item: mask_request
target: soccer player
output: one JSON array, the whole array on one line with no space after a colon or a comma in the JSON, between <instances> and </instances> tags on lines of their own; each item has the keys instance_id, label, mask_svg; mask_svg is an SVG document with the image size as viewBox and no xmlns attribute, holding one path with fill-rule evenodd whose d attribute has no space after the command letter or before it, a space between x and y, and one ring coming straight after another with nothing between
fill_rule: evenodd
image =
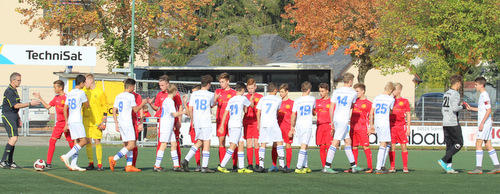
<instances>
[{"instance_id":1,"label":"soccer player","mask_svg":"<svg viewBox=\"0 0 500 194\"><path fill-rule=\"evenodd\" d=\"M247 169L254 170L253 165L253 158L255 152L255 163L257 167L259 164L259 148L258 141L259 135L257 119L256 114L257 110L256 107L259 101L263 96L260 94L256 93L257 86L255 80L251 78L247 80L247 88L248 92L245 96L254 103L254 107L248 107L245 115L243 119L244 133L244 138L246 139L247 153L247 158L248 164Z\"/></svg>"},{"instance_id":2,"label":"soccer player","mask_svg":"<svg viewBox=\"0 0 500 194\"><path fill-rule=\"evenodd\" d=\"M345 144L345 152L350 163L351 167L353 173L356 173L362 169L356 165L352 151L351 144L351 140L349 136L349 127L348 129L351 108L355 101L357 97L357 93L354 89L350 88L353 84L354 75L351 73L345 73L343 76L343 81L344 83L342 87L334 91L332 95L330 109L330 113L333 118L332 129L333 139L332 144L329 148L326 161L323 170L324 173L333 174L339 173L331 168L331 164L338 146L340 146L340 141L344 140Z\"/></svg>"},{"instance_id":3,"label":"soccer player","mask_svg":"<svg viewBox=\"0 0 500 194\"><path fill-rule=\"evenodd\" d=\"M366 156L367 162L367 169L365 173L373 173L372 160L372 153L369 147L369 135L372 133L368 130L369 120L369 114L372 108L372 102L368 100L365 96L365 85L360 83L356 83L354 87L357 93L357 99L355 103L352 111L351 120L351 126L350 135L352 139L353 153L355 159L356 165L358 160L358 146L362 146L364 150Z\"/></svg>"},{"instance_id":4,"label":"soccer player","mask_svg":"<svg viewBox=\"0 0 500 194\"><path fill-rule=\"evenodd\" d=\"M458 91L462 85L463 78L460 74L455 74L450 77L451 88L444 94L443 99L442 109L443 121L443 128L444 138L446 145L446 152L442 159L438 160L438 164L443 168L443 170L449 174L456 174L459 172L452 168L452 159L455 154L462 148L463 144L463 139L461 125L460 127L458 116L459 111L466 108L466 103L460 104L460 95Z\"/></svg>"},{"instance_id":5,"label":"soccer player","mask_svg":"<svg viewBox=\"0 0 500 194\"><path fill-rule=\"evenodd\" d=\"M308 169L306 169L307 157L307 150L312 131L312 116L315 115L314 109L316 108L316 99L309 95L311 91L312 86L309 81L304 81L301 86L302 96L295 100L292 111L291 120L291 130L287 136L292 137L297 132L297 139L301 145L296 168L295 173L304 174L308 172Z\"/></svg>"},{"instance_id":6,"label":"soccer player","mask_svg":"<svg viewBox=\"0 0 500 194\"><path fill-rule=\"evenodd\" d=\"M160 126L161 140L160 138L161 145L159 150L156 156L156 161L153 170L155 172L164 172L165 170L161 167L161 163L163 158L164 152L167 146L167 143L170 142L171 146L171 155L173 163L174 171L179 172L183 171L179 164L178 156L176 151L177 147L177 143L175 137L174 130L174 126L175 118L184 115L185 111L176 112L175 102L172 100L177 91L177 85L170 84L167 89L168 96L163 102L161 110L162 110Z\"/></svg>"},{"instance_id":7,"label":"soccer player","mask_svg":"<svg viewBox=\"0 0 500 194\"><path fill-rule=\"evenodd\" d=\"M16 143L18 139L18 129L21 125L20 118L18 113L20 108L28 107L34 105L39 105L40 103L37 99L27 103L21 103L20 98L17 92L17 87L19 87L21 82L21 74L15 72L10 75L10 83L4 93L3 99L2 110L2 119L4 127L8 135L8 141L5 147L5 150L2 157L0 161L0 168L4 168L17 169L22 168L13 161L13 157ZM8 161L7 156L9 156Z\"/></svg>"},{"instance_id":8,"label":"soccer player","mask_svg":"<svg viewBox=\"0 0 500 194\"><path fill-rule=\"evenodd\" d=\"M68 169L72 171L86 171L86 169L78 167L77 164L78 154L81 148L87 144L85 129L82 120L82 103L86 109L90 106L84 91L82 91L83 87L84 87L86 78L82 75L78 75L75 79L75 88L67 94L65 105L63 109L64 118L67 121L64 130L69 129L71 135L71 139L75 141L76 144L64 155L60 157ZM71 157L71 165L69 160Z\"/></svg>"},{"instance_id":9,"label":"soccer player","mask_svg":"<svg viewBox=\"0 0 500 194\"><path fill-rule=\"evenodd\" d=\"M103 171L104 169L102 166L102 146L101 142L102 136L102 132L105 128L107 119L108 105L107 98L104 92L101 88L97 88L95 83L95 79L93 74L88 74L84 77L86 77L85 86L82 90L86 95L90 106L87 108L83 108L82 115L83 113L83 123L86 131L87 139L86 152L89 162L87 170L91 170L95 169L93 157L92 143L92 139L94 140L96 149L97 167L97 171ZM101 126L101 129L100 129L96 126Z\"/></svg>"},{"instance_id":10,"label":"soccer player","mask_svg":"<svg viewBox=\"0 0 500 194\"><path fill-rule=\"evenodd\" d=\"M227 123L224 121L229 120L228 125L229 129L228 134L230 146L227 150L225 155L218 169L221 172L226 173L231 172L225 168L226 164L232 156L235 149L237 149L238 159L238 173L253 173L253 170L250 170L244 167L244 147L243 130L242 117L246 111L248 107L254 105L243 95L245 92L245 84L241 82L238 82L235 87L236 91L236 96L232 97L228 102L226 107L222 118L221 123ZM222 124L218 129L220 134L224 132L224 127Z\"/></svg>"},{"instance_id":11,"label":"soccer player","mask_svg":"<svg viewBox=\"0 0 500 194\"><path fill-rule=\"evenodd\" d=\"M32 93L43 105L46 109L50 109L51 107L55 107L56 111L56 122L51 137L49 141L49 148L47 154L46 169L52 169L52 160L55 149L56 141L61 138L61 137L64 132L65 137L68 142L70 148L72 148L75 142L71 138L71 136L67 128L66 131L64 127L66 125L66 121L64 115L64 103L66 100L66 95L64 92L64 82L61 80L57 80L53 82L54 91L56 94L54 98L48 103L45 102L39 93Z\"/></svg>"},{"instance_id":12,"label":"soccer player","mask_svg":"<svg viewBox=\"0 0 500 194\"><path fill-rule=\"evenodd\" d=\"M391 111L393 108L395 99L390 96L394 90L394 85L392 82L388 82L385 87L383 94L379 95L374 99L371 111L370 112L370 129L372 133L376 132L378 140L380 143L377 159L376 174L389 174L385 167L385 162L389 151L391 147L391 141L390 120L389 116Z\"/></svg>"},{"instance_id":13,"label":"soccer player","mask_svg":"<svg viewBox=\"0 0 500 194\"><path fill-rule=\"evenodd\" d=\"M320 158L322 163L322 167L326 166L325 165L327 153L333 139L331 132L331 125L330 108L329 85L326 83L322 83L318 86L319 88L319 92L321 98L316 100L316 106L315 110L317 117L316 141L316 143L320 149ZM288 149L287 152L288 154Z\"/></svg>"},{"instance_id":14,"label":"soccer player","mask_svg":"<svg viewBox=\"0 0 500 194\"><path fill-rule=\"evenodd\" d=\"M191 118L189 134L191 138L191 141L194 145L196 142L196 137L195 128L194 130L192 115L189 114L189 112L188 112L188 116ZM201 170L201 165L200 161L201 153L202 149L199 149L195 154L195 158L197 165L197 166L194 172L200 172ZM194 92L200 90L201 86L199 85L195 85L191 90L191 92ZM185 103L187 99L183 98L184 103L189 107L189 103Z\"/></svg>"},{"instance_id":15,"label":"soccer player","mask_svg":"<svg viewBox=\"0 0 500 194\"><path fill-rule=\"evenodd\" d=\"M475 88L480 94L477 108L466 105L468 110L477 111L478 113L478 130L476 140L476 167L473 171L469 171L468 174L483 174L482 168L483 150L482 146L484 141L485 148L488 150L488 153L493 163L494 167L488 174L495 174L500 173L500 166L495 149L492 147L491 140L492 132L491 107L491 103L490 98L488 94L485 89L487 82L484 77L477 77L475 80Z\"/></svg>"},{"instance_id":16,"label":"soccer player","mask_svg":"<svg viewBox=\"0 0 500 194\"><path fill-rule=\"evenodd\" d=\"M111 171L114 171L114 167L116 166L116 161L123 157L125 155L127 155L127 164L125 168L125 172L137 172L142 171L132 165L133 159L133 155L132 151L136 146L136 136L133 124L132 117L132 111L136 113L140 111L147 102L146 98L142 101L140 105L136 104L134 95L132 93L135 89L136 80L129 78L124 81L124 86L125 90L121 93L116 96L115 101L113 107L113 116L115 123L116 129L120 134L125 146L114 156L111 156L108 158L110 166Z\"/></svg>"},{"instance_id":17,"label":"soccer player","mask_svg":"<svg viewBox=\"0 0 500 194\"><path fill-rule=\"evenodd\" d=\"M142 125L143 121L140 117L143 113L144 115L143 110L145 106L147 109L147 105L146 105L137 112L137 113L132 111L132 121L135 133L136 141L136 143L139 138L139 133L144 130ZM138 150L137 146L132 150L133 156L132 166L136 167L136 163L138 155ZM136 105L137 104L141 104L142 100L142 96L134 91L132 93L134 97Z\"/></svg>"},{"instance_id":18,"label":"soccer player","mask_svg":"<svg viewBox=\"0 0 500 194\"><path fill-rule=\"evenodd\" d=\"M226 136L228 135L228 123L229 119L224 123L221 122L227 105L230 98L236 95L236 91L229 87L230 78L228 73L223 73L219 75L218 79L221 88L215 90L215 100L217 104L216 121L216 128L219 129L222 125L224 130L221 133L218 129L216 133L219 140L219 160L221 164L226 152L225 143ZM237 164L237 156L235 152L233 158L233 171L238 171Z\"/></svg>"},{"instance_id":19,"label":"soccer player","mask_svg":"<svg viewBox=\"0 0 500 194\"><path fill-rule=\"evenodd\" d=\"M279 93L282 99L282 103L278 112L278 123L280 127L282 133L282 137L284 141L286 148L286 161L287 163L284 172L289 172L292 155L292 149L291 145L293 142L293 136L289 138L289 133L291 129L292 108L293 108L294 101L288 97L289 87L288 83L282 83L279 88ZM278 157L277 150L277 144L273 142L272 153L272 161L273 166L268 171L278 171L278 168L276 166L276 162Z\"/></svg>"},{"instance_id":20,"label":"soccer player","mask_svg":"<svg viewBox=\"0 0 500 194\"><path fill-rule=\"evenodd\" d=\"M210 75L206 75L201 77L201 89L192 93L189 103L189 113L193 122L195 129L196 138L197 142L193 145L188 153L185 157L181 164L185 172L189 172L189 161L195 154L203 144L203 157L201 173L214 173L215 171L208 169L208 165L210 154L210 143L212 131L211 122L211 109L214 105L214 93L209 91L213 79Z\"/></svg>"},{"instance_id":21,"label":"soccer player","mask_svg":"<svg viewBox=\"0 0 500 194\"><path fill-rule=\"evenodd\" d=\"M403 87L401 83L395 83L395 90L393 91L393 95L395 99L394 106L390 115L391 147L389 154L390 163L391 167L389 170L390 173L396 173L395 164L395 156L396 144L399 142L402 150L403 172L406 173L410 173L407 166L408 160L408 155L407 146L408 140L407 136L411 135L410 134L411 116L411 111L409 101L401 96L401 92Z\"/></svg>"},{"instance_id":22,"label":"soccer player","mask_svg":"<svg viewBox=\"0 0 500 194\"><path fill-rule=\"evenodd\" d=\"M150 105L152 109L156 111L154 117L160 117L161 115L161 108L164 98L165 100L168 96L168 92L166 91L169 84L169 76L165 75L163 75L159 77L158 85L159 83L160 90L154 99L154 104L152 99L151 98L148 102ZM179 139L180 129L181 125L180 121L176 116L174 126L175 129L174 132L177 142L177 151L179 157L181 155ZM181 98L178 92L177 92L173 99L177 110L178 110L182 111L183 107ZM161 146L161 142L159 142L160 138L158 136L157 152ZM160 120L159 118L158 123L159 125L161 118ZM180 157L179 160L180 162Z\"/></svg>"},{"instance_id":23,"label":"soccer player","mask_svg":"<svg viewBox=\"0 0 500 194\"><path fill-rule=\"evenodd\" d=\"M283 140L281 132L277 120L277 114L279 109L281 105L282 99L276 96L277 90L277 85L272 82L268 84L268 95L262 98L257 106L257 115L258 129L260 134L258 141L261 145L259 151L259 168L256 169L256 172L267 173L267 170L264 165L266 143L277 143L277 150L279 161L279 170L284 172L284 157Z\"/></svg>"}]
</instances>

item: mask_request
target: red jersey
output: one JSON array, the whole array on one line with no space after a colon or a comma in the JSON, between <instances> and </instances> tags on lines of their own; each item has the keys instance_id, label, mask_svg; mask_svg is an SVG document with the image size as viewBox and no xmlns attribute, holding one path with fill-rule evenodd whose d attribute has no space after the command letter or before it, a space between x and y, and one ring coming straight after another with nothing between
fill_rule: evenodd
<instances>
[{"instance_id":1,"label":"red jersey","mask_svg":"<svg viewBox=\"0 0 500 194\"><path fill-rule=\"evenodd\" d=\"M372 108L372 102L367 99L361 100L358 98L356 101L352 110L351 121L351 128L355 130L366 130L368 129L369 121L369 114Z\"/></svg>"},{"instance_id":2,"label":"red jersey","mask_svg":"<svg viewBox=\"0 0 500 194\"><path fill-rule=\"evenodd\" d=\"M330 108L331 103L330 98L326 99L317 99L316 102L316 109L315 109L317 116L317 125L324 124L329 124L331 123Z\"/></svg>"},{"instance_id":3,"label":"red jersey","mask_svg":"<svg viewBox=\"0 0 500 194\"><path fill-rule=\"evenodd\" d=\"M132 117L133 126L137 126L138 124L139 119L140 115L140 111L139 110L136 114L134 111L131 111ZM132 92L133 96L134 94L135 101L138 107L142 102L142 98L141 95L135 92Z\"/></svg>"},{"instance_id":4,"label":"red jersey","mask_svg":"<svg viewBox=\"0 0 500 194\"><path fill-rule=\"evenodd\" d=\"M222 120L225 110L226 107L228 103L229 99L236 95L236 91L233 89L226 90L220 89L216 89L215 91L215 95L220 95L218 99L217 100L217 108L216 117L217 121ZM229 120L228 118L227 121Z\"/></svg>"},{"instance_id":5,"label":"red jersey","mask_svg":"<svg viewBox=\"0 0 500 194\"><path fill-rule=\"evenodd\" d=\"M408 99L402 98L395 99L394 106L391 114L390 115L390 125L391 127L396 126L402 126L406 125L406 112L410 112L411 111Z\"/></svg>"},{"instance_id":6,"label":"red jersey","mask_svg":"<svg viewBox=\"0 0 500 194\"><path fill-rule=\"evenodd\" d=\"M280 108L278 112L278 123L281 129L285 128L286 129L291 129L291 116L293 112L293 110L292 112L294 100L288 99L289 100L282 101Z\"/></svg>"},{"instance_id":7,"label":"red jersey","mask_svg":"<svg viewBox=\"0 0 500 194\"><path fill-rule=\"evenodd\" d=\"M253 123L257 122L257 116L256 114L257 110L256 108L259 101L263 96L263 95L256 93L254 93L254 107L249 107L247 108L247 112L244 117L243 120L244 123ZM252 95L247 93L248 94L244 95L248 99L250 100Z\"/></svg>"},{"instance_id":8,"label":"red jersey","mask_svg":"<svg viewBox=\"0 0 500 194\"><path fill-rule=\"evenodd\" d=\"M155 114L154 116L156 117L160 117L161 115L161 109L163 101L168 97L168 94L169 93L160 91L156 96L155 99L154 105L158 107L158 109ZM174 95L173 100L175 104L176 110L179 110L179 107L182 106L182 101L179 92L177 92L175 96ZM139 102L138 106L140 104ZM177 122L177 119L176 120Z\"/></svg>"},{"instance_id":9,"label":"red jersey","mask_svg":"<svg viewBox=\"0 0 500 194\"><path fill-rule=\"evenodd\" d=\"M56 95L49 103L49 105L55 107L56 111L57 123L64 122L65 122L64 114L63 112L66 98L66 94L62 95Z\"/></svg>"}]
</instances>

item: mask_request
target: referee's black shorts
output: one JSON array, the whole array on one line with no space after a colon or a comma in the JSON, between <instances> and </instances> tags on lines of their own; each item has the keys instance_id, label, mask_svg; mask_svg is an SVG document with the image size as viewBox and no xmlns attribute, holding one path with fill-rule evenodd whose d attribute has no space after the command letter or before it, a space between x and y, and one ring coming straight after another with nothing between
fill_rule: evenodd
<instances>
[{"instance_id":1,"label":"referee's black shorts","mask_svg":"<svg viewBox=\"0 0 500 194\"><path fill-rule=\"evenodd\" d=\"M18 136L18 128L20 124L19 116L16 114L12 115L8 114L4 114L3 116L2 114L2 121L4 125L4 127L7 133L9 138L14 136Z\"/></svg>"}]
</instances>

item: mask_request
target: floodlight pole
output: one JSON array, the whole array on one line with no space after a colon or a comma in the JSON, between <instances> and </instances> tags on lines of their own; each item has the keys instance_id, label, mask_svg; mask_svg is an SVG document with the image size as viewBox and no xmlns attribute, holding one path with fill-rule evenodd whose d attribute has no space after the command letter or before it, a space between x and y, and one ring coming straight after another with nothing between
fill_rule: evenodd
<instances>
[{"instance_id":1,"label":"floodlight pole","mask_svg":"<svg viewBox=\"0 0 500 194\"><path fill-rule=\"evenodd\" d=\"M135 0L132 0L132 14L131 12L132 17L131 36L131 46L130 63L130 77L135 78L134 73L134 47L135 29Z\"/></svg>"}]
</instances>

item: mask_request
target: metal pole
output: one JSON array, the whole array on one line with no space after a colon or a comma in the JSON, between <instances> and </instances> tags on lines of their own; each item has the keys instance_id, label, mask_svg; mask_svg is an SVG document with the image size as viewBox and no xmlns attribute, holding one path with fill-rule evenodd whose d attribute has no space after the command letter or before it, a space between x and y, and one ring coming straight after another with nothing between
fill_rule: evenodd
<instances>
[{"instance_id":1,"label":"metal pole","mask_svg":"<svg viewBox=\"0 0 500 194\"><path fill-rule=\"evenodd\" d=\"M132 16L131 37L131 46L130 63L130 77L135 78L134 73L134 47L135 29L135 0L132 0Z\"/></svg>"}]
</instances>

